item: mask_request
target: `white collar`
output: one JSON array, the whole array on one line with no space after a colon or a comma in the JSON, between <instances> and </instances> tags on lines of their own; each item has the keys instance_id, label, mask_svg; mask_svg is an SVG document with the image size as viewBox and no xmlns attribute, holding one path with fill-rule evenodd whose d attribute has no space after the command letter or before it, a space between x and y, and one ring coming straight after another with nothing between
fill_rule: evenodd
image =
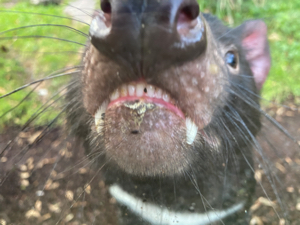
<instances>
[{"instance_id":1,"label":"white collar","mask_svg":"<svg viewBox=\"0 0 300 225\"><path fill-rule=\"evenodd\" d=\"M202 213L178 212L168 210L166 207L161 207L151 203L145 203L140 199L136 197L131 195L123 190L119 185L113 184L109 189L110 194L121 204L126 206L135 214L141 217L146 221L153 225L206 225L215 222L219 221L232 214L242 209L244 205L244 202L239 203L230 207L230 208L223 210L213 210Z\"/></svg>"}]
</instances>

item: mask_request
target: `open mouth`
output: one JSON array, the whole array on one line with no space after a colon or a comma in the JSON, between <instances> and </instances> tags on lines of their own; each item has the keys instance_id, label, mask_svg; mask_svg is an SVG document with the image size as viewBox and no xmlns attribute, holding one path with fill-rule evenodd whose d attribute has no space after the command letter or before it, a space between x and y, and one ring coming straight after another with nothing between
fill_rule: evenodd
<instances>
[{"instance_id":1,"label":"open mouth","mask_svg":"<svg viewBox=\"0 0 300 225\"><path fill-rule=\"evenodd\" d=\"M123 104L127 102L137 101L141 101L150 103L164 107L177 115L182 118L184 118L184 115L182 111L176 106L175 105L175 100L172 99L169 94L161 89L151 85L147 85L147 84L143 82L140 82L136 83L131 83L126 85L122 85L119 89L115 90L111 96L110 97L110 102L108 106L108 108L113 105L119 104Z\"/></svg>"},{"instance_id":2,"label":"open mouth","mask_svg":"<svg viewBox=\"0 0 300 225\"><path fill-rule=\"evenodd\" d=\"M160 108L174 114L179 119L185 121L186 129L186 144L192 145L197 136L198 128L192 120L191 118L185 116L182 110L176 105L176 101L165 91L157 87L150 85L145 82L141 81L142 82L133 82L123 85L115 90L110 96L108 100L104 101L97 111L94 116L95 120L96 129L98 133L102 133L105 120L105 114L107 110L112 108L117 107L123 106L131 110L135 110L138 115L143 115L146 111L150 111L154 108Z\"/></svg>"}]
</instances>

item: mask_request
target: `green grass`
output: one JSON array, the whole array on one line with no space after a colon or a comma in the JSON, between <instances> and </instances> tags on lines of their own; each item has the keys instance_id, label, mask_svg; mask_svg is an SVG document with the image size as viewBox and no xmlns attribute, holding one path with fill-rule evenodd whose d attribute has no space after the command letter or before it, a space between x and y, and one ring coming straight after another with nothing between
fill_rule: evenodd
<instances>
[{"instance_id":1,"label":"green grass","mask_svg":"<svg viewBox=\"0 0 300 225\"><path fill-rule=\"evenodd\" d=\"M57 6L32 6L26 0L16 4L12 8L6 9L0 1L0 10L5 10L0 12L0 25L1 23L0 34L0 95L4 94L11 91L20 86L32 81L49 75L53 72L68 66L78 65L80 61L80 54L77 53L83 50L83 46L73 43L47 38L38 38L35 36L49 36L55 38L59 38L85 44L86 38L65 27L49 26L44 27L40 26L33 27L8 31L13 28L17 28L23 26L47 24L58 24L77 28L87 33L89 27L79 23L75 23L68 19L64 19L43 15L20 13L4 12L8 10L13 11L32 12L36 13L60 16L65 16L63 12L65 5ZM54 93L58 91L62 84L66 84L69 77L63 77L58 79L54 79L48 82L41 83L30 97L19 106L18 109L6 114L4 117L0 118L0 124L6 123L23 125L30 117L34 113L49 99L38 94L42 90L46 90L50 93ZM22 90L8 97L0 100L0 117L5 112L19 103L35 86ZM35 124L43 124L47 121L50 121L58 114L54 112L55 108L51 107L39 119L35 121Z\"/></svg>"},{"instance_id":2,"label":"green grass","mask_svg":"<svg viewBox=\"0 0 300 225\"><path fill-rule=\"evenodd\" d=\"M298 22L300 17L300 0L275 0L267 0L263 1L255 0L233 0L235 3L235 7L230 7L229 0L215 0L213 1L200 1L201 8L205 11L207 10L218 15L228 24L235 25L239 25L244 21L250 19L255 19L260 18L264 20L268 26L270 47L272 59L272 65L267 82L265 84L262 93L263 98L274 101L281 104L288 96L300 96L300 23ZM265 2L265 4L255 4L255 2ZM223 7L220 6L221 2L228 4L223 4Z\"/></svg>"},{"instance_id":3,"label":"green grass","mask_svg":"<svg viewBox=\"0 0 300 225\"><path fill-rule=\"evenodd\" d=\"M280 102L290 95L300 96L300 24L298 20L300 16L300 2L296 0L275 0L266 0L264 5L255 5L254 2L263 2L258 0L211 0L213 1L199 1L201 10L215 14L231 26L239 25L245 20L255 18L263 18L269 27L269 36L272 58L272 67L268 80L263 89L263 98ZM83 47L77 44L51 39L33 37L36 36L49 36L85 44L86 38L64 27L49 27L35 27L20 29L0 34L0 95L7 93L22 85L50 74L55 71L68 66L78 65L81 56L77 53L83 51ZM50 98L39 95L40 91L45 89L50 93L56 93L62 85L67 83L68 76L42 83L33 91L34 86L18 92L8 97L0 100L0 128L4 124L23 124ZM67 19L56 18L51 16L0 11L0 32L15 28L37 24L57 24L74 27L87 33L89 28L82 24L73 22ZM0 0L0 10L22 11L61 16L65 16L63 12L65 5L55 6L33 6L29 4L29 0L21 0L10 8L5 8L4 4L8 0ZM39 119L35 121L35 125L44 124L57 116L59 104L53 104L54 107L47 109ZM34 93L21 104L18 109L8 113L1 118L2 113L17 105L30 91ZM19 36L33 36L26 39ZM229 5L232 1L235 5Z\"/></svg>"}]
</instances>

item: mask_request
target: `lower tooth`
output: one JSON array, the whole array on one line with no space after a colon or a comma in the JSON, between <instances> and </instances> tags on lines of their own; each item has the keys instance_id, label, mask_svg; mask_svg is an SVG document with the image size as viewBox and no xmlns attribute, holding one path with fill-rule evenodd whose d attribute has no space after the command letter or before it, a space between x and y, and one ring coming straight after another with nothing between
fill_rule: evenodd
<instances>
[{"instance_id":1,"label":"lower tooth","mask_svg":"<svg viewBox=\"0 0 300 225\"><path fill-rule=\"evenodd\" d=\"M100 133L102 132L102 129L104 124L104 120L105 114L108 104L108 103L106 100L100 107L95 114L95 123L97 132Z\"/></svg>"},{"instance_id":2,"label":"lower tooth","mask_svg":"<svg viewBox=\"0 0 300 225\"><path fill-rule=\"evenodd\" d=\"M192 145L195 140L196 136L197 136L198 128L195 124L190 118L186 118L186 140L187 144Z\"/></svg>"}]
</instances>

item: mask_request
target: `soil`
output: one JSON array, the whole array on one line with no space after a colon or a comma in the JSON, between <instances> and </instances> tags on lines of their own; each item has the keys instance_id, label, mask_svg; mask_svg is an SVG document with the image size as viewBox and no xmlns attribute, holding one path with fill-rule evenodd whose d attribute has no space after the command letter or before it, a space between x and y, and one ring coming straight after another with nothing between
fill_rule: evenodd
<instances>
[{"instance_id":1,"label":"soil","mask_svg":"<svg viewBox=\"0 0 300 225\"><path fill-rule=\"evenodd\" d=\"M8 127L0 137L0 224L26 225L33 224L41 224L45 225L62 224L74 225L85 224L98 224L102 225L115 224L117 220L115 200L108 195L107 188L101 178L101 171L96 165L87 160L83 148L74 140L66 137L62 128L32 128L24 130ZM289 139L278 129L265 119L263 119L265 126L260 135L259 142L267 159L262 160L259 152L256 153L257 161L261 159L261 163L256 166L257 189L256 200L251 208L252 216L251 225L300 224L300 155L299 146ZM275 106L267 110L287 129L293 137L300 141L300 111ZM271 162L267 169L267 177L264 172L264 162Z\"/></svg>"}]
</instances>

